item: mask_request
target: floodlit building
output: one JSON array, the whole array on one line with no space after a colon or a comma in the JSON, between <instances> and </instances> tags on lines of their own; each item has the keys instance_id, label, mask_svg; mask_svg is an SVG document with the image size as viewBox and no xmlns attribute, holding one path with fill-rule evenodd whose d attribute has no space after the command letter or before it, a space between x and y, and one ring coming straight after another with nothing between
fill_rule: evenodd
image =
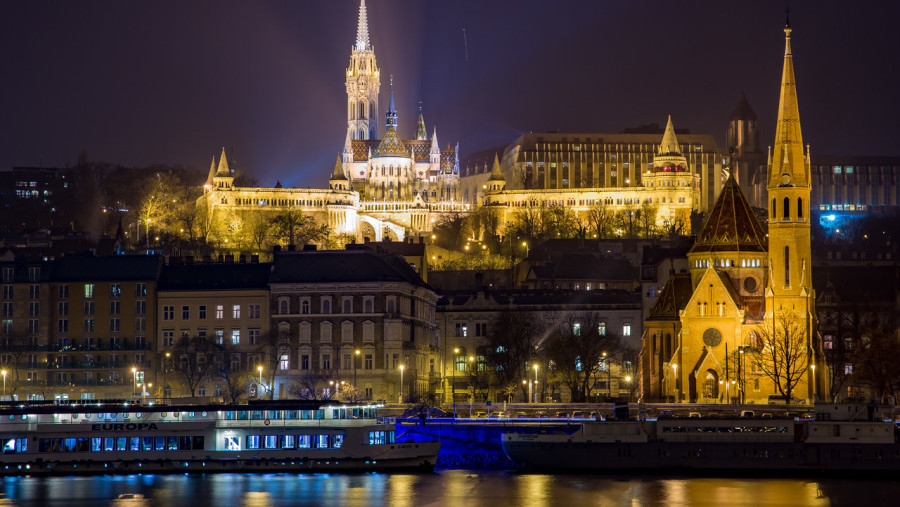
<instances>
[{"instance_id":1,"label":"floodlit building","mask_svg":"<svg viewBox=\"0 0 900 507\"><path fill-rule=\"evenodd\" d=\"M779 385L793 384L792 398L812 401L828 385L821 368L816 377L816 365L822 366L811 267L810 218L812 182L808 149L803 148L788 25L785 29L786 45L775 141L767 174L768 235L764 231L732 174L687 255L689 273L675 273L664 286L645 323L642 357L642 392L645 399L700 403L732 402L737 401L765 403L771 395L785 395L773 379L789 377L790 381L780 380ZM778 365L779 373L772 372L774 363Z\"/></svg>"}]
</instances>

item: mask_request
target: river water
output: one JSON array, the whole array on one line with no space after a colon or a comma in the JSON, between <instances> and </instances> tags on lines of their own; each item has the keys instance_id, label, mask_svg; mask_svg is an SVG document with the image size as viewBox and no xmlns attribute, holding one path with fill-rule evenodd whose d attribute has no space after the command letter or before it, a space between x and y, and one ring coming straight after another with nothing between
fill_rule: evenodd
<instances>
[{"instance_id":1,"label":"river water","mask_svg":"<svg viewBox=\"0 0 900 507\"><path fill-rule=\"evenodd\" d=\"M856 479L800 479L621 477L586 475L525 474L503 471L440 470L432 474L299 474L152 475L32 478L2 478L0 505L45 506L207 506L378 506L404 507L439 506L555 506L576 507L592 505L636 506L722 506L726 505L769 506L892 505L900 495L900 485L897 481Z\"/></svg>"}]
</instances>

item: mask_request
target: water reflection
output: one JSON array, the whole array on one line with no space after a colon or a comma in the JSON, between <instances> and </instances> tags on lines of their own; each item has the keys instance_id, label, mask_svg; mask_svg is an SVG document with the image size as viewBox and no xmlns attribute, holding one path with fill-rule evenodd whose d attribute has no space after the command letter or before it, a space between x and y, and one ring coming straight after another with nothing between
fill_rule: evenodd
<instances>
[{"instance_id":1,"label":"water reflection","mask_svg":"<svg viewBox=\"0 0 900 507\"><path fill-rule=\"evenodd\" d=\"M367 474L345 475L315 474L246 474L97 477L5 478L0 485L0 505L34 506L45 505L98 507L102 505L127 506L160 506L195 505L264 507L285 505L366 507L371 506L412 507L454 505L496 507L530 505L541 507L558 506L571 507L593 505L654 506L786 505L797 506L892 504L900 493L898 482L855 479L804 480L798 479L676 478L644 477L633 478L583 475L520 474L512 472L490 472L454 470L427 474Z\"/></svg>"}]
</instances>

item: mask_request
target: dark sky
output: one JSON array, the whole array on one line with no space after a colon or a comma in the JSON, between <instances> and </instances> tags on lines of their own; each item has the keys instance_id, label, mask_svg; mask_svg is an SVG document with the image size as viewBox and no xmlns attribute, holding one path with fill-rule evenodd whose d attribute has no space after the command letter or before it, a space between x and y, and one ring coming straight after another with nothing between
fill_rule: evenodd
<instances>
[{"instance_id":1,"label":"dark sky","mask_svg":"<svg viewBox=\"0 0 900 507\"><path fill-rule=\"evenodd\" d=\"M61 166L74 163L83 148L91 159L144 167L156 162L205 168L224 145L240 167L269 187L279 178L286 186L324 186L347 132L344 73L356 34L358 0L30 1L0 2L0 125L0 171L16 166ZM612 132L673 117L676 127L715 135L721 146L729 116L743 90L759 116L763 146L772 141L783 53L784 0L443 0L368 0L369 28L382 74L381 119L388 102L387 76L393 74L401 135L412 136L418 100L423 102L429 133L435 125L442 146L459 141L463 155L507 143L522 131ZM793 45L804 140L812 144L813 154L900 155L900 40L897 35L900 1L794 0L792 6ZM467 30L467 62L462 29Z\"/></svg>"}]
</instances>

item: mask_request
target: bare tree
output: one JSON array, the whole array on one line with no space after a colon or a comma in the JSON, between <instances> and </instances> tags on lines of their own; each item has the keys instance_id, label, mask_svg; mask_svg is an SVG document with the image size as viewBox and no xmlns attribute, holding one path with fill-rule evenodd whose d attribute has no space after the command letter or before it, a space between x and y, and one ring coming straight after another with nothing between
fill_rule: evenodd
<instances>
[{"instance_id":1,"label":"bare tree","mask_svg":"<svg viewBox=\"0 0 900 507\"><path fill-rule=\"evenodd\" d=\"M247 233L249 234L251 244L255 247L257 251L262 251L267 250L273 227L272 217L261 210L255 209L248 213Z\"/></svg>"},{"instance_id":2,"label":"bare tree","mask_svg":"<svg viewBox=\"0 0 900 507\"><path fill-rule=\"evenodd\" d=\"M291 351L290 337L288 333L283 333L276 329L273 329L261 337L260 344L258 349L261 354L261 362L266 365L265 370L267 373L269 386L273 386L276 374L280 369L280 362L285 356L289 359ZM273 389L269 388L268 397L272 399L274 395Z\"/></svg>"},{"instance_id":3,"label":"bare tree","mask_svg":"<svg viewBox=\"0 0 900 507\"><path fill-rule=\"evenodd\" d=\"M896 398L897 391L900 386L900 369L897 365L896 358L900 356L900 341L896 317L892 314L879 314L872 318L864 332L862 338L853 353L854 363L853 376L860 381L869 385L873 395L878 397L881 403L893 403Z\"/></svg>"},{"instance_id":4,"label":"bare tree","mask_svg":"<svg viewBox=\"0 0 900 507\"><path fill-rule=\"evenodd\" d=\"M444 215L439 223L434 228L437 244L445 248L455 250L461 249L466 240L467 221L465 217L460 214L455 213Z\"/></svg>"},{"instance_id":5,"label":"bare tree","mask_svg":"<svg viewBox=\"0 0 900 507\"><path fill-rule=\"evenodd\" d=\"M535 344L541 333L541 325L530 313L507 310L503 312L492 322L488 339L489 343L485 355L485 361L493 377L493 384L508 397L523 388L522 380L528 378L530 363L536 362L535 351Z\"/></svg>"},{"instance_id":6,"label":"bare tree","mask_svg":"<svg viewBox=\"0 0 900 507\"><path fill-rule=\"evenodd\" d=\"M782 312L776 314L772 321L760 326L758 331L762 341L762 347L758 353L759 357L758 364L764 375L770 379L779 393L785 397L786 402L790 403L794 390L807 373L812 351L810 342L804 330L797 321L790 313Z\"/></svg>"},{"instance_id":7,"label":"bare tree","mask_svg":"<svg viewBox=\"0 0 900 507\"><path fill-rule=\"evenodd\" d=\"M590 206L585 213L587 223L591 231L597 238L602 239L611 237L614 227L614 213L610 210L602 199L598 199L596 203Z\"/></svg>"},{"instance_id":8,"label":"bare tree","mask_svg":"<svg viewBox=\"0 0 900 507\"><path fill-rule=\"evenodd\" d=\"M238 399L249 394L249 387L253 378L248 366L242 360L242 353L230 342L224 340L222 344L217 345L215 352L216 356L212 376L224 384L224 395L226 400L232 404L237 403Z\"/></svg>"},{"instance_id":9,"label":"bare tree","mask_svg":"<svg viewBox=\"0 0 900 507\"><path fill-rule=\"evenodd\" d=\"M599 320L595 314L571 314L556 324L547 343L547 353L552 365L552 371L560 375L560 381L570 389L572 402L584 402L590 398L595 376L600 370L604 357L611 357L620 351L620 341L618 336L605 332L605 326L601 328Z\"/></svg>"},{"instance_id":10,"label":"bare tree","mask_svg":"<svg viewBox=\"0 0 900 507\"><path fill-rule=\"evenodd\" d=\"M312 216L304 216L302 212L298 210L290 210L275 216L272 221L273 229L277 238L285 244L290 245L301 245L321 242L327 238L330 231L328 225L318 225Z\"/></svg>"},{"instance_id":11,"label":"bare tree","mask_svg":"<svg viewBox=\"0 0 900 507\"><path fill-rule=\"evenodd\" d=\"M173 350L173 355L176 362L175 372L184 380L185 386L191 397L196 396L197 387L203 382L209 380L214 369L214 364L216 349L211 339L205 336L196 336L192 337L184 336L176 341L176 345Z\"/></svg>"}]
</instances>

